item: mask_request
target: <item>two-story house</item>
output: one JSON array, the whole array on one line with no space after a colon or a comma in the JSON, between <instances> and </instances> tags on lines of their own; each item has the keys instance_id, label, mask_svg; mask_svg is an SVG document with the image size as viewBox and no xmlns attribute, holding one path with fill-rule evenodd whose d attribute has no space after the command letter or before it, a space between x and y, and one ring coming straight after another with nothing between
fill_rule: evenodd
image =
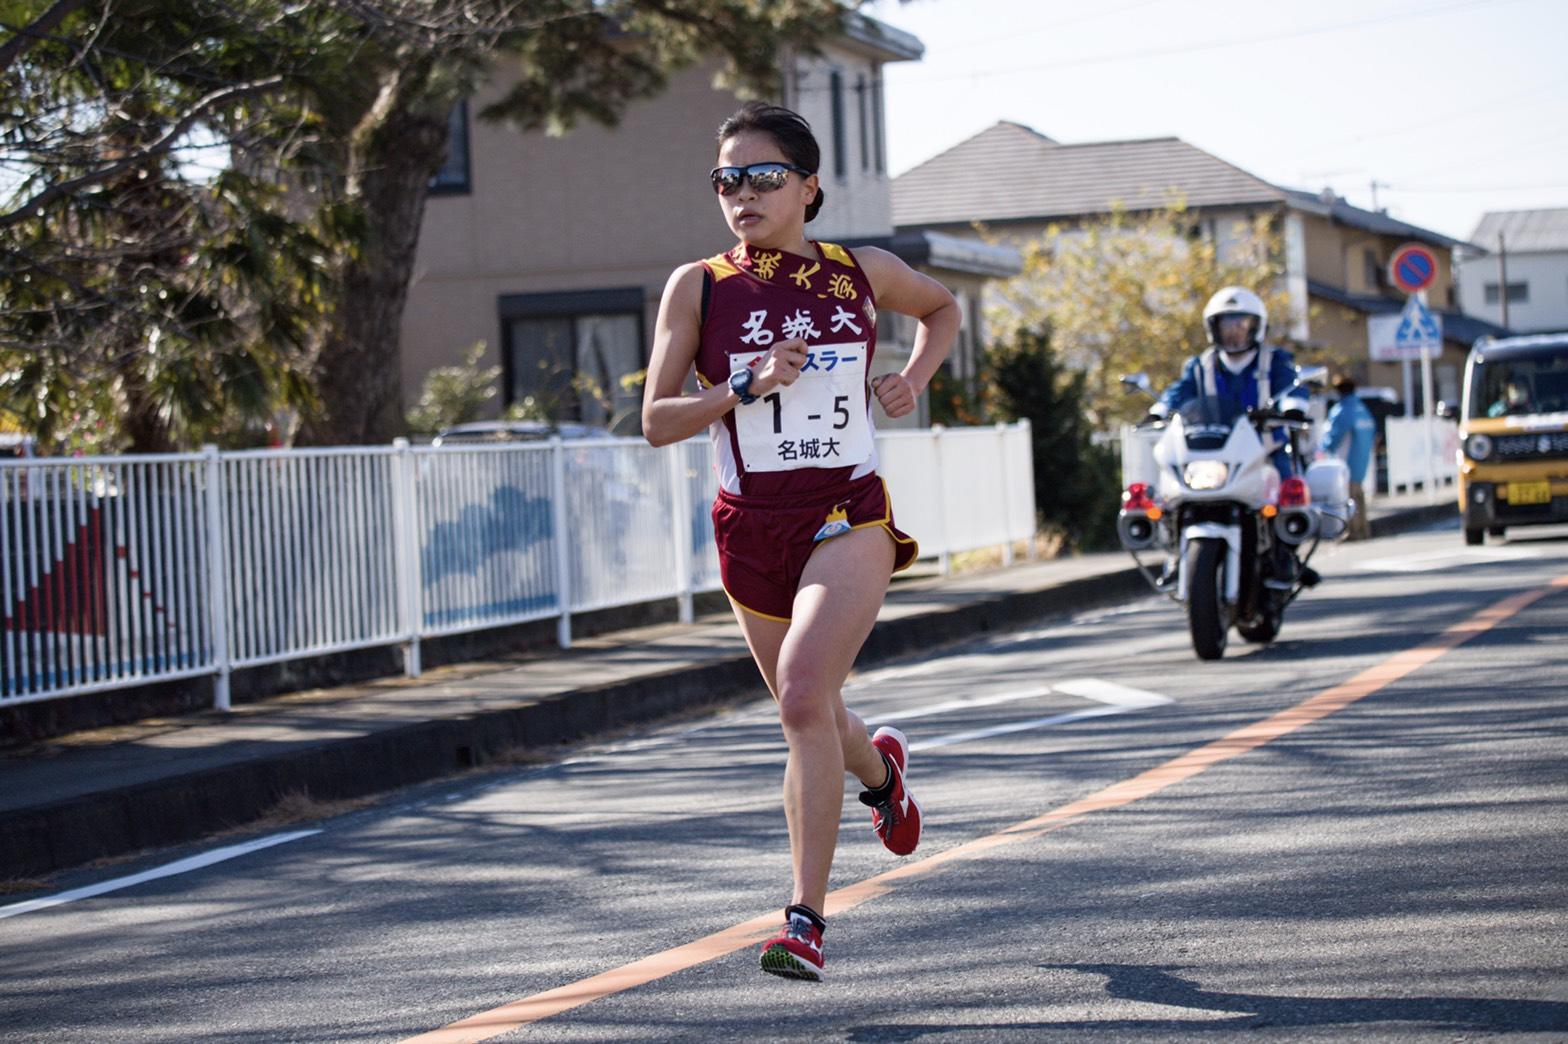
<instances>
[{"instance_id":1,"label":"two-story house","mask_svg":"<svg viewBox=\"0 0 1568 1044\"><path fill-rule=\"evenodd\" d=\"M1568 331L1568 208L1485 212L1468 240L1475 246L1459 259L1459 292L1461 309L1468 315L1504 326L1519 333Z\"/></svg>"},{"instance_id":2,"label":"two-story house","mask_svg":"<svg viewBox=\"0 0 1568 1044\"><path fill-rule=\"evenodd\" d=\"M1156 210L1182 200L1201 234L1214 238L1222 251L1238 224L1266 214L1273 219L1283 245L1282 269L1292 314L1274 318L1274 327L1305 348L1332 348L1338 357L1358 361L1351 371L1365 384L1399 387L1405 382L1401 364L1375 361L1371 356L1368 319L1401 310L1405 296L1386 282L1388 259L1400 244L1413 241L1431 246L1440 260L1437 281L1428 293L1430 305L1444 317L1445 351L1434 367L1438 398L1456 399L1464 358L1474 340L1496 328L1459 313L1453 289L1452 250L1461 243L1433 231L1352 206L1331 193L1317 194L1281 188L1176 137L1064 145L1021 124L1001 121L899 176L894 183L894 225L899 232L933 231L982 239L983 232L1017 244L1041 238L1050 224L1070 226L1120 207L1130 212ZM1192 317L1195 342L1201 336L1198 317Z\"/></svg>"},{"instance_id":3,"label":"two-story house","mask_svg":"<svg viewBox=\"0 0 1568 1044\"><path fill-rule=\"evenodd\" d=\"M554 419L574 419L624 432L637 431L641 389L620 379L644 369L661 292L676 265L724 251L733 245L707 177L716 155L715 128L740 105L735 94L714 87L712 65L679 73L662 94L628 107L618 127L582 125L559 137L519 132L472 117L487 101L509 89L503 66L485 91L454 113L454 147L428 201L403 328L404 387L412 399L430 368L455 364L475 341L488 344L484 365L501 365L505 382L498 408L533 397ZM918 60L924 48L915 37L855 12L846 12L842 33L814 54L789 54L782 63L778 101L807 117L822 147L825 207L806 233L825 242L884 245L950 286L963 302L977 302L984 279L1018 272L1017 254L933 232L893 238L881 69L889 62ZM878 373L902 366L913 339L890 318L880 329ZM973 343L980 310L970 307L963 338ZM604 390L610 405L581 390L585 380Z\"/></svg>"}]
</instances>

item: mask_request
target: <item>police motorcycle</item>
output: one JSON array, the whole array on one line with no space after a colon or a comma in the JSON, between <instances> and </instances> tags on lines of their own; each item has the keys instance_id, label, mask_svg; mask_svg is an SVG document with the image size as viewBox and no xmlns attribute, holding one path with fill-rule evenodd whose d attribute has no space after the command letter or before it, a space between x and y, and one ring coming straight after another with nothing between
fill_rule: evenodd
<instances>
[{"instance_id":1,"label":"police motorcycle","mask_svg":"<svg viewBox=\"0 0 1568 1044\"><path fill-rule=\"evenodd\" d=\"M1201 395L1182 406L1166 421L1146 421L1133 431L1132 445L1144 447L1144 454L1124 452L1125 489L1118 518L1119 540L1156 591L1185 606L1193 647L1200 660L1223 658L1232 626L1247 642L1268 643L1278 635L1286 607L1319 577L1308 563L1322 541L1343 538L1355 506L1349 495L1349 470L1342 460L1328 458L1306 465L1302 448L1308 421L1301 409L1280 410L1274 402L1250 411L1233 400ZM1282 479L1272 462L1267 429L1285 429L1296 475ZM1120 378L1124 386L1154 396L1146 373ZM1322 366L1302 370L1302 381L1322 382L1327 373ZM1163 566L1144 561L1143 554L1163 556Z\"/></svg>"}]
</instances>

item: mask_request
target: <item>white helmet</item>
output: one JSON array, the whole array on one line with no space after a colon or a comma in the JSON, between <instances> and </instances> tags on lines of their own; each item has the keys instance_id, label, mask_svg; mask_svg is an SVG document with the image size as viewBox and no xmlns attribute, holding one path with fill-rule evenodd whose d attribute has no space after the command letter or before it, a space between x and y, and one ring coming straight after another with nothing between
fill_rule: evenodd
<instances>
[{"instance_id":1,"label":"white helmet","mask_svg":"<svg viewBox=\"0 0 1568 1044\"><path fill-rule=\"evenodd\" d=\"M1249 350L1257 348L1262 344L1266 334L1267 318L1266 308L1261 298L1251 290L1237 286L1229 286L1221 289L1211 297L1203 311L1204 322L1210 344L1221 348L1217 321L1224 315L1245 315L1254 317L1256 321L1249 343L1245 348L1232 350Z\"/></svg>"}]
</instances>

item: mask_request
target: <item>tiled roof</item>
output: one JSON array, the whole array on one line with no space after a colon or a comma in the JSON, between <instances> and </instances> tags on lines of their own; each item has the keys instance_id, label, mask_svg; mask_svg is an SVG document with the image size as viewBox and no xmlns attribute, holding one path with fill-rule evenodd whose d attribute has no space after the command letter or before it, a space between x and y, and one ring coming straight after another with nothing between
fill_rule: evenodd
<instances>
[{"instance_id":1,"label":"tiled roof","mask_svg":"<svg viewBox=\"0 0 1568 1044\"><path fill-rule=\"evenodd\" d=\"M1472 243L1488 251L1495 251L1498 246L1498 233L1503 233L1505 249L1509 252L1543 252L1568 250L1568 208L1485 212L1469 238Z\"/></svg>"},{"instance_id":2,"label":"tiled roof","mask_svg":"<svg viewBox=\"0 0 1568 1044\"><path fill-rule=\"evenodd\" d=\"M1355 294L1315 280L1308 280L1308 294L1368 314L1388 314L1400 312L1404 306L1403 302L1387 297ZM1471 346L1482 337L1508 337L1509 330L1484 319L1453 311L1432 309L1442 317L1444 339Z\"/></svg>"},{"instance_id":3,"label":"tiled roof","mask_svg":"<svg viewBox=\"0 0 1568 1044\"><path fill-rule=\"evenodd\" d=\"M1295 190L1283 190L1291 208L1326 217L1337 223L1381 234L1421 241L1447 249L1468 245L1437 232L1396 219L1381 211L1370 211L1356 207L1332 193L1321 194Z\"/></svg>"},{"instance_id":4,"label":"tiled roof","mask_svg":"<svg viewBox=\"0 0 1568 1044\"><path fill-rule=\"evenodd\" d=\"M893 221L896 228L1059 217L1105 212L1118 204L1133 210L1159 208L1179 196L1190 207L1283 202L1285 191L1175 137L1063 145L1021 124L1002 121L895 178L893 185Z\"/></svg>"}]
</instances>

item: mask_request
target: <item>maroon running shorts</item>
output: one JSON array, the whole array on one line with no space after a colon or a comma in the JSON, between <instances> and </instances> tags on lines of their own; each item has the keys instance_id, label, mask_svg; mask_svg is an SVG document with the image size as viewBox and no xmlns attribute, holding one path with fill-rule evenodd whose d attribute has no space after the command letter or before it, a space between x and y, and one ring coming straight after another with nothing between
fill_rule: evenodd
<instances>
[{"instance_id":1,"label":"maroon running shorts","mask_svg":"<svg viewBox=\"0 0 1568 1044\"><path fill-rule=\"evenodd\" d=\"M887 531L895 543L895 573L910 566L919 554L916 541L895 527L884 481L874 473L804 500L800 495L762 497L733 495L721 490L713 504L712 515L723 587L729 596L747 612L784 622L791 618L793 602L807 561L819 542L855 529L879 526Z\"/></svg>"}]
</instances>

